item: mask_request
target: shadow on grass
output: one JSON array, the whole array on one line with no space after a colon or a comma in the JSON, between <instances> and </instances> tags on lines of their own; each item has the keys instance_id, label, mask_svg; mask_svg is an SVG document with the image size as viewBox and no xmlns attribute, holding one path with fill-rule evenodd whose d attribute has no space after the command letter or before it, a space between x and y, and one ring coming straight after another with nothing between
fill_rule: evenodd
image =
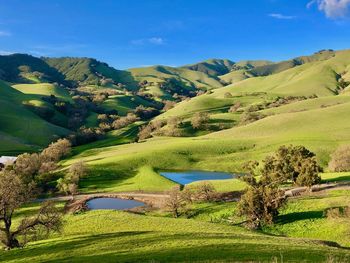
<instances>
[{"instance_id":1,"label":"shadow on grass","mask_svg":"<svg viewBox=\"0 0 350 263\"><path fill-rule=\"evenodd\" d=\"M35 244L26 248L0 253L0 261L4 262L15 259L17 260L24 259L29 262L39 259L46 262L179 262L208 261L223 261L276 262L273 258L282 256L294 262L323 262L326 258L326 253L320 253L322 246L309 245L302 241L289 242L271 239L265 236L213 233L182 233L143 231L130 231L126 232L111 233L88 236L79 236L61 240L51 240L47 242ZM344 259L350 259L350 254L344 250L332 250L327 247L327 253L338 256Z\"/></svg>"},{"instance_id":2,"label":"shadow on grass","mask_svg":"<svg viewBox=\"0 0 350 263\"><path fill-rule=\"evenodd\" d=\"M321 181L323 182L333 182L346 181L350 181L350 175L346 175L344 176L340 176L335 178L325 179Z\"/></svg>"},{"instance_id":3,"label":"shadow on grass","mask_svg":"<svg viewBox=\"0 0 350 263\"><path fill-rule=\"evenodd\" d=\"M298 221L302 220L319 219L324 217L323 215L323 211L308 211L304 212L296 212L283 215L280 215L277 220L277 223L282 224L292 223Z\"/></svg>"}]
</instances>

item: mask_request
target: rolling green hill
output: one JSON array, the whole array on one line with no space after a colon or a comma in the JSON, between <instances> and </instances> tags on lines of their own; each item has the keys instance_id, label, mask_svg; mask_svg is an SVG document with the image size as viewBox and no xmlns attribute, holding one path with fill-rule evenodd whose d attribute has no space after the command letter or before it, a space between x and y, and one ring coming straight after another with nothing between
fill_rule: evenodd
<instances>
[{"instance_id":1,"label":"rolling green hill","mask_svg":"<svg viewBox=\"0 0 350 263\"><path fill-rule=\"evenodd\" d=\"M203 136L188 138L156 137L141 143L88 150L77 155L73 160L82 158L89 162L100 173L106 174L100 170L118 172L132 177L138 172L132 171L127 167L140 167L147 165L156 169L197 169L218 170L234 172L241 171L242 163L251 159L261 159L267 154L274 151L279 145L292 143L304 145L317 153L318 159L325 168L332 152L338 145L350 142L349 130L350 126L346 116L350 110L350 98L347 92L346 84L349 78L348 72L350 65L350 50L335 52L332 56L320 59L313 59L302 65L296 66L272 75L260 77L253 77L225 87L215 89L209 94L204 94L178 104L172 109L157 117L157 119L167 119L172 116L183 117L186 126L191 118L196 112L209 112L211 122L231 123L232 128L217 132L206 131L207 135ZM239 123L243 113L247 112L251 106L264 105L268 102L274 102L276 98L288 96L310 96L315 94L319 97L306 97L289 103L267 108L258 108L252 111L265 117L260 120L243 124ZM229 107L238 102L240 103L240 110L233 113L228 112ZM111 178L111 184L118 189L119 183L115 177ZM86 186L93 183L86 179ZM225 96L228 92L232 96ZM108 181L108 176L103 178Z\"/></svg>"},{"instance_id":2,"label":"rolling green hill","mask_svg":"<svg viewBox=\"0 0 350 263\"><path fill-rule=\"evenodd\" d=\"M162 98L168 99L176 93L180 95L185 95L194 94L198 89L207 90L223 87L223 85L218 78L209 75L203 72L193 70L185 68L177 68L165 66L154 66L150 67L129 69L133 77L139 82L144 82L146 92L153 93Z\"/></svg>"},{"instance_id":3,"label":"rolling green hill","mask_svg":"<svg viewBox=\"0 0 350 263\"><path fill-rule=\"evenodd\" d=\"M35 84L18 84L11 86L22 93L27 94L29 94L41 96L48 96L53 95L57 97L58 98L68 101L72 101L71 97L68 92L68 91L53 84L49 83L39 83Z\"/></svg>"},{"instance_id":4,"label":"rolling green hill","mask_svg":"<svg viewBox=\"0 0 350 263\"><path fill-rule=\"evenodd\" d=\"M16 153L24 151L33 151L45 146L53 140L69 133L67 129L54 125L44 120L29 110L24 106L24 102L31 101L38 103L43 103L37 100L35 96L28 95L24 94L9 86L5 82L0 82L0 115L1 123L0 127L1 139L4 143L0 143L0 153Z\"/></svg>"},{"instance_id":5,"label":"rolling green hill","mask_svg":"<svg viewBox=\"0 0 350 263\"><path fill-rule=\"evenodd\" d=\"M225 59L211 59L205 61L190 65L183 66L182 68L186 68L192 70L201 72L205 73L210 76L215 77L226 74L230 72L235 63L229 60Z\"/></svg>"},{"instance_id":6,"label":"rolling green hill","mask_svg":"<svg viewBox=\"0 0 350 263\"><path fill-rule=\"evenodd\" d=\"M44 81L63 83L64 81L64 76L59 72L55 69L51 67L45 62L42 59L25 54L12 54L14 55L0 56L0 79L10 82L17 83L36 83Z\"/></svg>"}]
</instances>

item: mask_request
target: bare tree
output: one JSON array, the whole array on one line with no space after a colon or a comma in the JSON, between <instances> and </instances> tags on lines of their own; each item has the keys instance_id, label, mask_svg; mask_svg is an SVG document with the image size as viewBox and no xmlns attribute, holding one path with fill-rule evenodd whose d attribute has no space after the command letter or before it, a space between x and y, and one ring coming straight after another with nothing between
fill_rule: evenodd
<instances>
[{"instance_id":1,"label":"bare tree","mask_svg":"<svg viewBox=\"0 0 350 263\"><path fill-rule=\"evenodd\" d=\"M186 204L183 199L182 199L180 190L178 186L174 186L169 192L169 197L166 202L166 208L172 213L174 218L175 218L179 217L183 209L185 208Z\"/></svg>"},{"instance_id":2,"label":"bare tree","mask_svg":"<svg viewBox=\"0 0 350 263\"><path fill-rule=\"evenodd\" d=\"M47 233L58 230L61 224L61 218L59 213L52 203L43 203L38 213L35 217L25 217L20 223L18 227L14 230L12 230L12 220L14 212L24 204L30 202L35 195L34 186L35 185L24 183L13 170L9 171L6 170L0 173L0 240L7 249L10 249L23 246L28 240L28 237L32 237L40 233L44 230ZM19 236L24 236L24 241L20 244Z\"/></svg>"}]
</instances>

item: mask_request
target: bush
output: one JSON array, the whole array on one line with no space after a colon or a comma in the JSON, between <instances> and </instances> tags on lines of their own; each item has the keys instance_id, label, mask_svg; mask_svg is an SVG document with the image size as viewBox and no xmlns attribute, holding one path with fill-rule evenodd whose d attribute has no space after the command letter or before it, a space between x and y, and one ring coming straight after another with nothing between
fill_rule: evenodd
<instances>
[{"instance_id":1,"label":"bush","mask_svg":"<svg viewBox=\"0 0 350 263\"><path fill-rule=\"evenodd\" d=\"M236 102L235 104L230 107L228 112L231 113L237 112L237 110L241 107L241 103L240 102Z\"/></svg>"},{"instance_id":2,"label":"bush","mask_svg":"<svg viewBox=\"0 0 350 263\"><path fill-rule=\"evenodd\" d=\"M246 112L242 114L240 120L240 125L245 125L259 120L265 117L266 116L259 113L253 112Z\"/></svg>"},{"instance_id":3,"label":"bush","mask_svg":"<svg viewBox=\"0 0 350 263\"><path fill-rule=\"evenodd\" d=\"M213 184L209 182L202 182L198 184L195 189L195 193L196 199L200 200L211 201L215 199L217 194L217 193Z\"/></svg>"},{"instance_id":4,"label":"bush","mask_svg":"<svg viewBox=\"0 0 350 263\"><path fill-rule=\"evenodd\" d=\"M194 129L198 129L205 128L207 123L209 120L209 114L205 112L198 112L193 116L191 120L191 124Z\"/></svg>"},{"instance_id":5,"label":"bush","mask_svg":"<svg viewBox=\"0 0 350 263\"><path fill-rule=\"evenodd\" d=\"M224 95L224 98L232 98L233 97L231 93L230 92L226 92Z\"/></svg>"},{"instance_id":6,"label":"bush","mask_svg":"<svg viewBox=\"0 0 350 263\"><path fill-rule=\"evenodd\" d=\"M329 170L335 172L343 172L350 171L350 145L345 145L341 146L332 154L331 159L328 166Z\"/></svg>"}]
</instances>

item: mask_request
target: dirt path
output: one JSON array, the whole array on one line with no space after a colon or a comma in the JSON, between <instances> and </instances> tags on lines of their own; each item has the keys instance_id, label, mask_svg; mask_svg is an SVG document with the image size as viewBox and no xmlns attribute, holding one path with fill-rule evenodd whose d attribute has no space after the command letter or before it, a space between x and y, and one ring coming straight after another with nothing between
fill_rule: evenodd
<instances>
[{"instance_id":1,"label":"dirt path","mask_svg":"<svg viewBox=\"0 0 350 263\"><path fill-rule=\"evenodd\" d=\"M316 185L311 188L311 192L319 192L333 190L349 190L350 188L350 182L348 181L345 181L341 182L327 183ZM294 187L285 190L285 194L287 197L291 197L300 195L304 192L308 191L309 189L306 187Z\"/></svg>"}]
</instances>

